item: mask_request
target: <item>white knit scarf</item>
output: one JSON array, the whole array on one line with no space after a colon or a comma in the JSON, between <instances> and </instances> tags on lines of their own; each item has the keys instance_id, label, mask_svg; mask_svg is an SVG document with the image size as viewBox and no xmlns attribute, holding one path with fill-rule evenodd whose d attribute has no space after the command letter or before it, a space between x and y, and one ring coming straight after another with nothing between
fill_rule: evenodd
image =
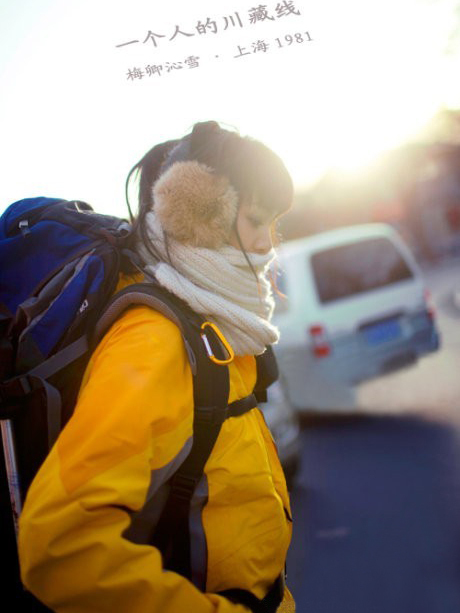
<instances>
[{"instance_id":1,"label":"white knit scarf","mask_svg":"<svg viewBox=\"0 0 460 613\"><path fill-rule=\"evenodd\" d=\"M225 246L215 250L184 245L168 237L166 245L163 229L154 212L150 210L145 219L148 236L162 260L156 260L139 240L138 251L146 263L146 271L154 275L160 284L189 304L192 309L217 325L232 347L236 355L256 355L262 353L267 345L277 342L279 338L279 331L270 322L274 307L274 303L270 284L266 277L266 272L275 255L274 249L263 255L249 253L248 257L256 273L257 279L247 262L243 252L231 246Z\"/></svg>"}]
</instances>

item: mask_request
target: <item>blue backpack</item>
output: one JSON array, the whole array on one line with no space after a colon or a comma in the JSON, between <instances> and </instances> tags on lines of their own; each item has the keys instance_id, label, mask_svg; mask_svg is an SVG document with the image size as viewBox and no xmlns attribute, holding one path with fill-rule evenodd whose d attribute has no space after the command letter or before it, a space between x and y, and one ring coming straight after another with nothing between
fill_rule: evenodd
<instances>
[{"instance_id":1,"label":"blue backpack","mask_svg":"<svg viewBox=\"0 0 460 613\"><path fill-rule=\"evenodd\" d=\"M13 591L13 599L26 611L47 610L20 586L14 531L30 483L60 432L72 414L83 374L91 353L98 341L125 309L140 304L147 305L163 313L180 328L191 365L194 383L194 441L189 455L170 481L170 494L150 542L164 552L172 552L170 557L164 556L165 567L190 577L190 542L188 519L191 498L225 419L248 411L259 401L266 400L266 387L278 376L272 351L266 351L258 362L258 377L254 394L229 405L228 353L217 332L182 301L149 278L115 293L120 273L142 271L142 264L131 249L132 227L125 219L94 213L91 206L83 202L40 197L24 199L10 205L0 218L0 416L5 462L0 461L1 533L4 564L11 574L9 586ZM238 602L246 602L254 610L272 611L280 597L278 581L265 604L240 590L226 595ZM17 559L11 564L11 556Z\"/></svg>"}]
</instances>

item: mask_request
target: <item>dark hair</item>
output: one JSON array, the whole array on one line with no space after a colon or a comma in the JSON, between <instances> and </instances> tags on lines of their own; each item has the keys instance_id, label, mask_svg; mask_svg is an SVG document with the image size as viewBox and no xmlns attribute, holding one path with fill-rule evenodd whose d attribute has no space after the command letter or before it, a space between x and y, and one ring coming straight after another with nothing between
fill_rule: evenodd
<instances>
[{"instance_id":1,"label":"dark hair","mask_svg":"<svg viewBox=\"0 0 460 613\"><path fill-rule=\"evenodd\" d=\"M148 250L153 251L147 236L144 222L146 214L153 208L153 185L165 170L177 161L195 160L213 169L216 174L226 176L239 195L239 202L250 201L255 197L268 208L282 212L290 206L293 196L293 187L292 180L282 160L264 144L256 140L222 128L214 120L195 124L191 133L181 139L164 142L153 147L144 156L129 172L126 182L126 198L135 233L141 238ZM138 178L138 210L135 218L132 213L129 202L128 190L131 179L135 173Z\"/></svg>"}]
</instances>

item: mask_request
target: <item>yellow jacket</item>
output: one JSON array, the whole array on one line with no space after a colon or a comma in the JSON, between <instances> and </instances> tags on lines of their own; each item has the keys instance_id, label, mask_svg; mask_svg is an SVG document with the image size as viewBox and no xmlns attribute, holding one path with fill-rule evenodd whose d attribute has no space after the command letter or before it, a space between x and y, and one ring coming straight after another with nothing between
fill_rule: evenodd
<instances>
[{"instance_id":1,"label":"yellow jacket","mask_svg":"<svg viewBox=\"0 0 460 613\"><path fill-rule=\"evenodd\" d=\"M22 579L27 588L57 613L206 613L242 613L248 609L215 594L229 588L243 588L262 598L282 570L291 536L290 506L284 478L272 438L258 408L225 421L192 502L192 554L194 562L192 582L171 571L163 571L160 551L127 537L135 524L142 533L142 514L137 514L148 498L153 506L161 496L162 484L183 460L191 445L193 413L192 374L179 329L163 315L142 305L128 310L112 326L95 351L86 370L75 411L30 487L20 520L19 547ZM257 376L254 357L237 357L230 365L230 402L250 394Z\"/></svg>"}]
</instances>

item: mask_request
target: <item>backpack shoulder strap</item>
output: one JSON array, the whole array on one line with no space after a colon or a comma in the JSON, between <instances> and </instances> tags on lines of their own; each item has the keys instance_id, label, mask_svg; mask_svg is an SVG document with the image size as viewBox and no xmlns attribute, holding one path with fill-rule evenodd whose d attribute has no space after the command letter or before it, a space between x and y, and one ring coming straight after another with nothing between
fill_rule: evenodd
<instances>
[{"instance_id":1,"label":"backpack shoulder strap","mask_svg":"<svg viewBox=\"0 0 460 613\"><path fill-rule=\"evenodd\" d=\"M150 283L137 283L130 285L116 293L108 303L102 315L96 324L91 344L96 345L105 333L124 311L131 307L138 305L144 305L160 312L177 325L181 332L188 355L192 370L192 374L196 375L196 358L194 353L191 349L191 339L197 336L203 320L196 314L183 302L158 284Z\"/></svg>"},{"instance_id":2,"label":"backpack shoulder strap","mask_svg":"<svg viewBox=\"0 0 460 613\"><path fill-rule=\"evenodd\" d=\"M205 464L211 453L218 436L222 424L229 415L248 410L255 405L255 397L252 405L228 407L229 385L229 375L227 366L217 363L210 358L211 354L221 359L227 357L220 341L210 326L203 330L204 318L193 311L187 304L153 281L146 283L139 283L128 286L113 297L96 326L95 333L95 341L99 340L104 333L123 311L135 305L146 305L162 313L180 328L192 370L194 401L193 443L189 454L170 481L170 493L154 532L151 536L150 543L162 551L166 566L187 577L191 576L190 557L190 541L188 521L192 496L203 474Z\"/></svg>"},{"instance_id":3,"label":"backpack shoulder strap","mask_svg":"<svg viewBox=\"0 0 460 613\"><path fill-rule=\"evenodd\" d=\"M229 405L229 376L228 367L211 359L215 355L220 361L226 357L226 351L210 325L203 331L204 318L193 311L187 304L153 281L129 286L115 295L96 326L96 338L100 337L125 309L137 304L143 304L160 312L179 326L186 347L193 375L194 411L192 447L187 457L169 482L169 494L159 519L152 532L149 542L162 552L164 567L192 579L189 521L190 507L194 492L203 475L205 465L213 449L223 423L228 417L241 415L255 407L260 395L277 377L276 361L270 347L257 360L257 381L254 393ZM238 601L240 594L234 594Z\"/></svg>"}]
</instances>

